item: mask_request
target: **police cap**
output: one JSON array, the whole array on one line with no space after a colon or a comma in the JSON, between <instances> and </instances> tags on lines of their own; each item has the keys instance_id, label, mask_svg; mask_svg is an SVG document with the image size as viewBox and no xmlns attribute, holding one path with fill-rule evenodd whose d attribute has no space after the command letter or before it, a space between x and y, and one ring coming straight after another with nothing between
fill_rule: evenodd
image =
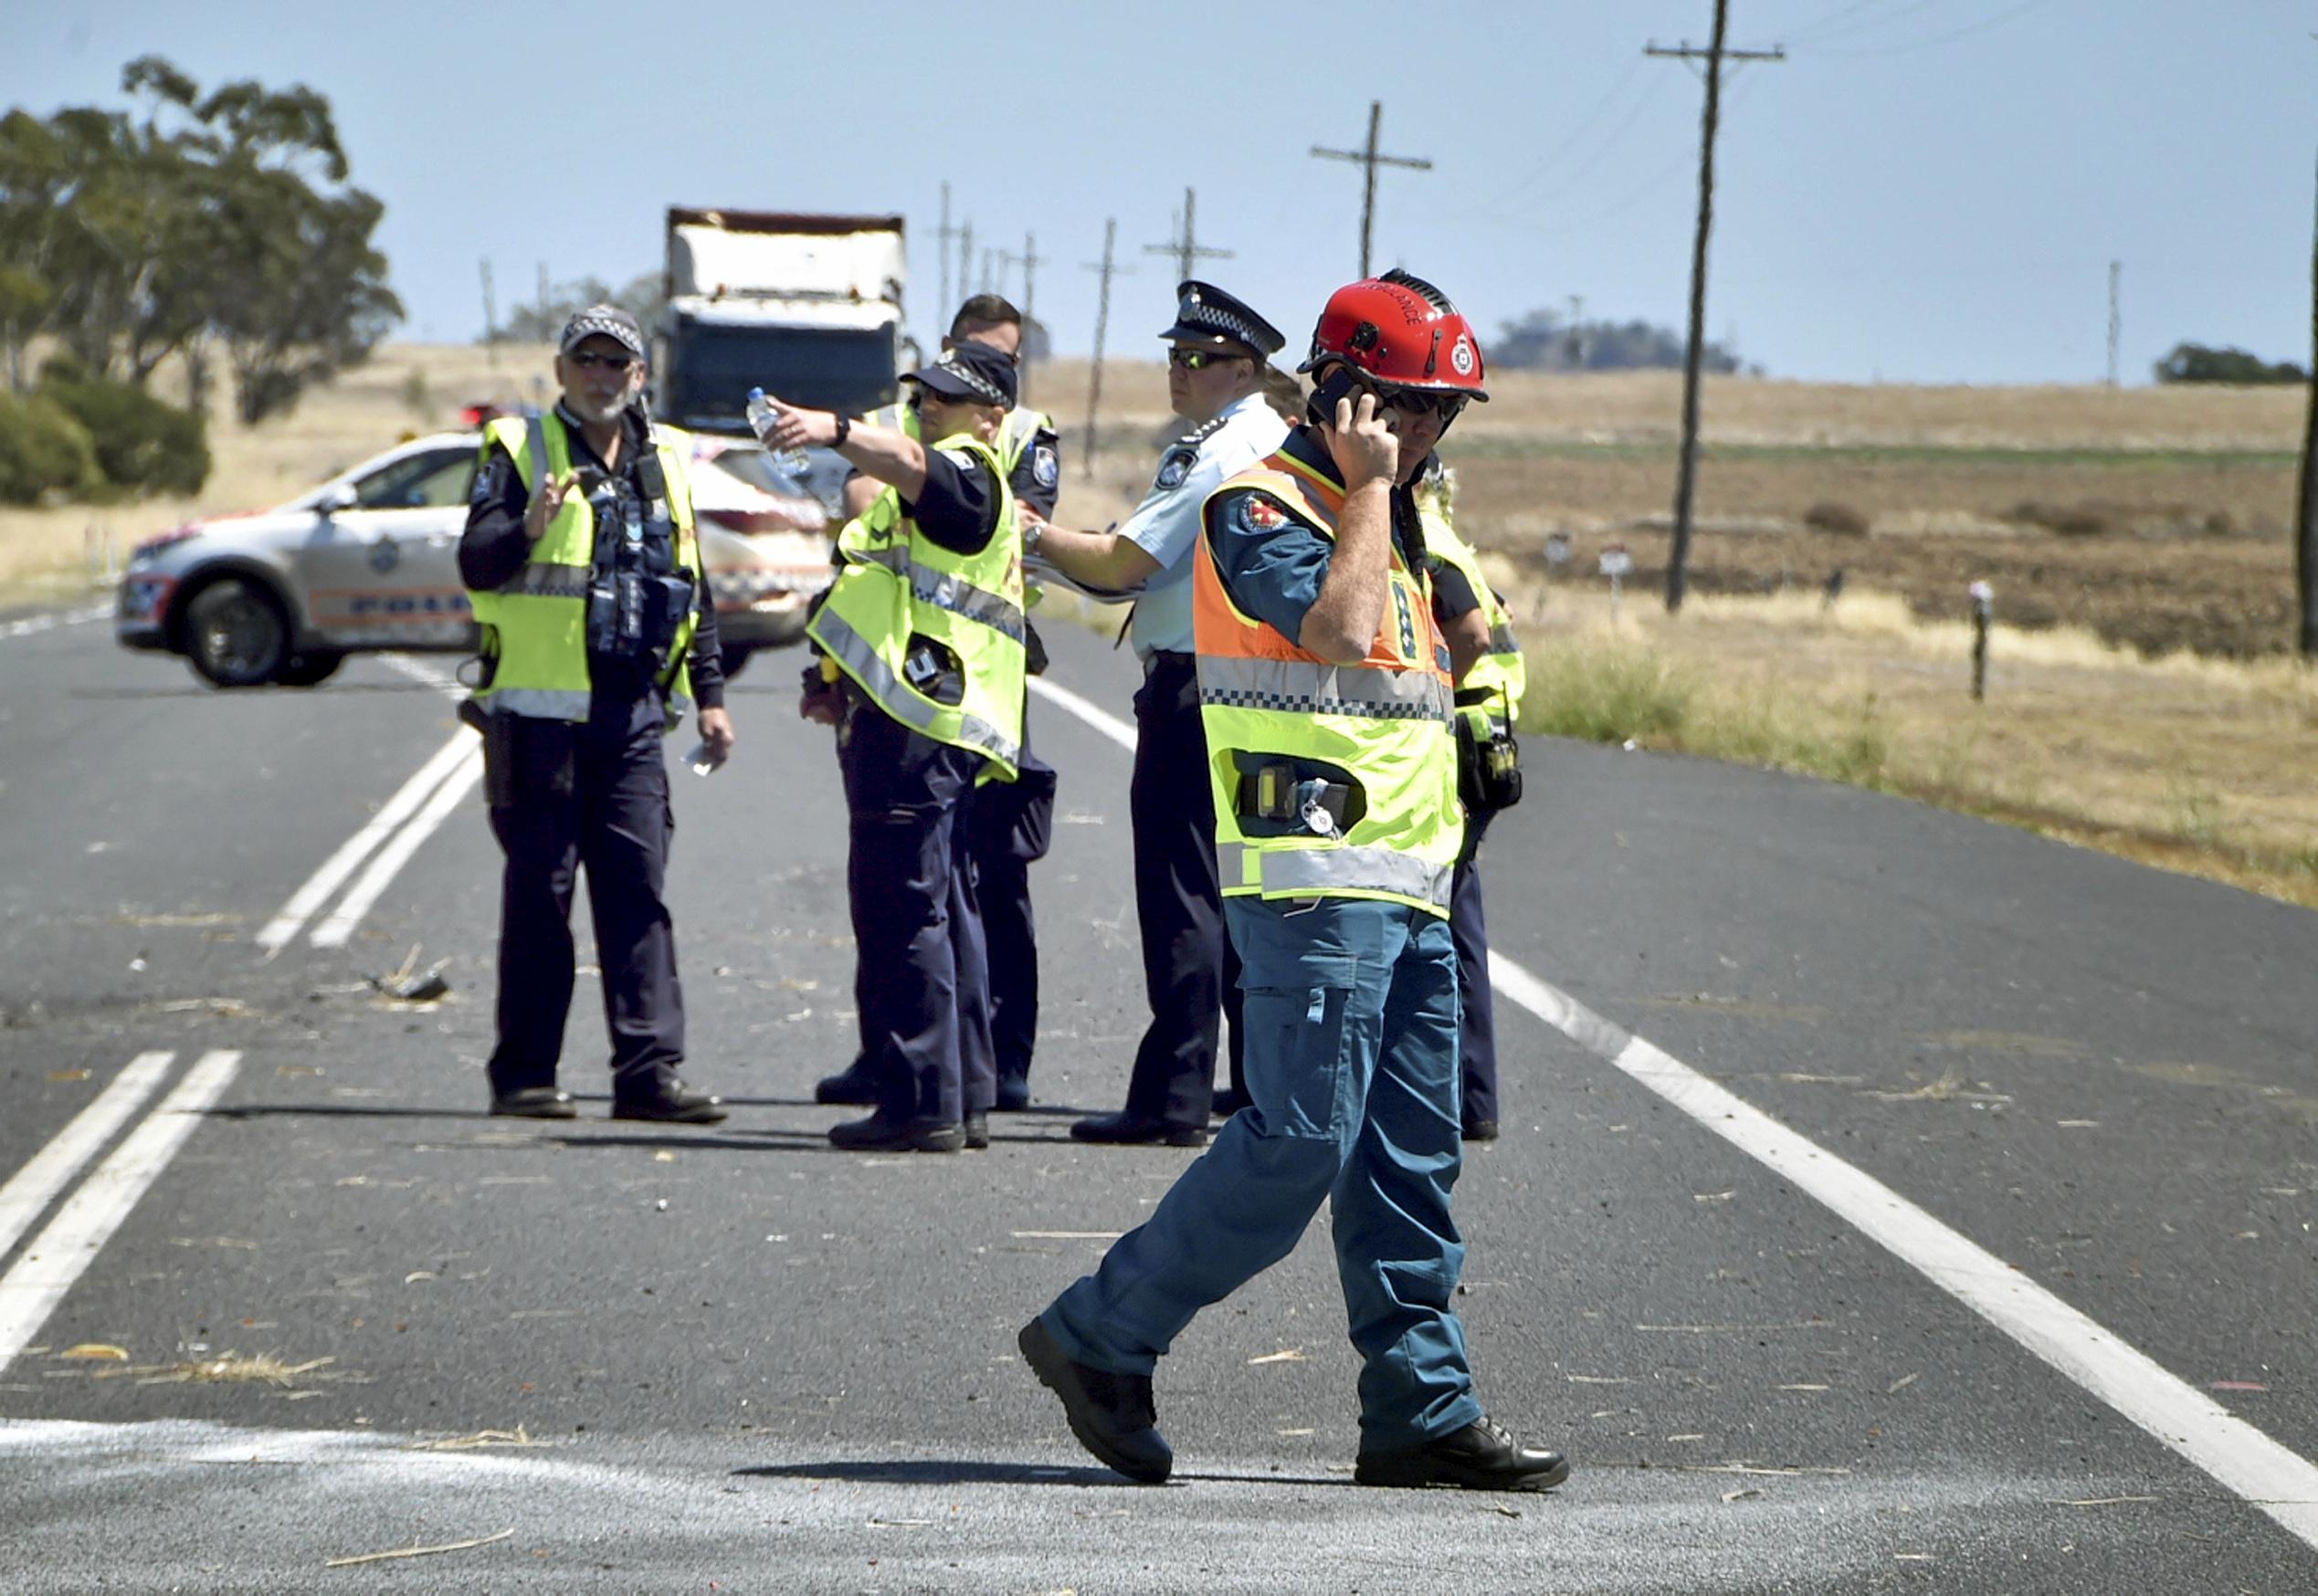
<instances>
[{"instance_id":1,"label":"police cap","mask_svg":"<svg viewBox=\"0 0 2318 1596\"><path fill-rule=\"evenodd\" d=\"M1285 337L1252 309L1235 297L1202 281L1187 280L1178 286L1178 312L1175 323L1158 336L1176 341L1212 344L1234 343L1249 347L1266 358L1284 348Z\"/></svg>"}]
</instances>

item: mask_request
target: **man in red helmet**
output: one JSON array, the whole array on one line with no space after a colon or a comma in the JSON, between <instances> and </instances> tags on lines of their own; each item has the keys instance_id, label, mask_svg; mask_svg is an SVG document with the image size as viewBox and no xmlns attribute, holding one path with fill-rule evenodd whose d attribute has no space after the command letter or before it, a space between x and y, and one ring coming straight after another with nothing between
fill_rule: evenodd
<instances>
[{"instance_id":1,"label":"man in red helmet","mask_svg":"<svg viewBox=\"0 0 2318 1596\"><path fill-rule=\"evenodd\" d=\"M1437 288L1397 271L1340 289L1322 311L1303 368L1316 382L1307 418L1274 455L1227 482L1207 500L1195 571L1195 652L1216 803L1217 863L1231 940L1243 963L1249 1108L1235 1116L1141 1225L1020 1332L1017 1344L1089 1452L1130 1477L1155 1484L1170 1474L1173 1453L1154 1423L1152 1370L1193 1316L1291 1252L1322 1201L1328 1201L1352 1339L1364 1356L1357 1482L1373 1486L1548 1490L1568 1475L1558 1453L1521 1446L1477 1402L1453 1297L1464 1255L1449 1198L1460 1165L1456 954L1447 919L1463 822L1457 796L1451 651L1434 617L1413 484L1462 405L1485 397L1480 351L1469 325Z\"/></svg>"}]
</instances>

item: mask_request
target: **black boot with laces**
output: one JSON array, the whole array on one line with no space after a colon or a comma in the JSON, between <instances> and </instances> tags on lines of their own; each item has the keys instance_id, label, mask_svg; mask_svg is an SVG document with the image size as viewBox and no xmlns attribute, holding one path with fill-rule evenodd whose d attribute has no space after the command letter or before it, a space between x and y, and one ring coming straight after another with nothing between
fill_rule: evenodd
<instances>
[{"instance_id":1,"label":"black boot with laces","mask_svg":"<svg viewBox=\"0 0 2318 1596\"><path fill-rule=\"evenodd\" d=\"M1356 1460L1354 1481L1364 1486L1408 1488L1444 1487L1506 1491L1544 1491L1563 1484L1570 1469L1563 1455L1551 1450L1523 1447L1505 1428L1485 1416L1471 1424L1416 1447L1379 1452L1363 1452Z\"/></svg>"}]
</instances>

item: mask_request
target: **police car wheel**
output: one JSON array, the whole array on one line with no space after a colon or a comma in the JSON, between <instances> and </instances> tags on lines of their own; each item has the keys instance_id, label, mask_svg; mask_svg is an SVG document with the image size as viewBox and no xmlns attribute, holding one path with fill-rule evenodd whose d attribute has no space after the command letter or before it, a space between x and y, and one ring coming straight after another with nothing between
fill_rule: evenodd
<instances>
[{"instance_id":1,"label":"police car wheel","mask_svg":"<svg viewBox=\"0 0 2318 1596\"><path fill-rule=\"evenodd\" d=\"M184 650L195 674L220 688L251 687L271 681L289 658L290 631L282 608L273 594L253 580L225 576L200 588L186 607Z\"/></svg>"},{"instance_id":2,"label":"police car wheel","mask_svg":"<svg viewBox=\"0 0 2318 1596\"><path fill-rule=\"evenodd\" d=\"M279 684L295 688L311 688L321 684L337 672L345 660L345 655L334 652L318 651L293 655L278 670L274 678Z\"/></svg>"}]
</instances>

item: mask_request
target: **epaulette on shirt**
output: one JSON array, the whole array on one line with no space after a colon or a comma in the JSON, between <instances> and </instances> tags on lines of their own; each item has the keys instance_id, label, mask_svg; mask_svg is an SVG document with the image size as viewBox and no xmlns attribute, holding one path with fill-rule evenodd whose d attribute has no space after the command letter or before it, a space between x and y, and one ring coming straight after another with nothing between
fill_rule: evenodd
<instances>
[{"instance_id":1,"label":"epaulette on shirt","mask_svg":"<svg viewBox=\"0 0 2318 1596\"><path fill-rule=\"evenodd\" d=\"M1218 416L1193 429L1168 446L1162 457L1154 479L1154 489L1170 491L1181 485L1191 470L1202 444L1224 426L1226 418Z\"/></svg>"}]
</instances>

